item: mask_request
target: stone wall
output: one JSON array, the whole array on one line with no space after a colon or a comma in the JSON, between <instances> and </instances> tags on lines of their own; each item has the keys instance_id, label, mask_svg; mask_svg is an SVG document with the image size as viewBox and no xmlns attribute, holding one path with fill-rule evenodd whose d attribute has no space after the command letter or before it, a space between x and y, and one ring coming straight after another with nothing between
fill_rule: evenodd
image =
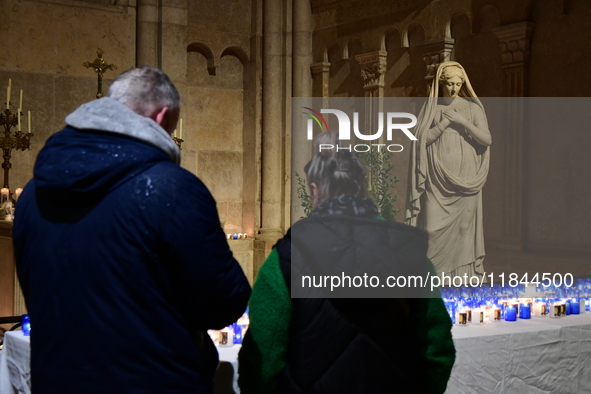
<instances>
[{"instance_id":1,"label":"stone wall","mask_svg":"<svg viewBox=\"0 0 591 394\"><path fill-rule=\"evenodd\" d=\"M252 145L254 120L248 95L253 91L250 52L252 6L250 2L226 0L222 2L193 1L188 3L187 54L187 88L184 107L187 123L188 139L183 149L185 167L199 176L211 191L217 202L221 219L225 222L225 231L231 233L246 233L252 237L255 231L254 214L254 191L250 184L256 183L253 164L254 160L245 161L253 152L245 152L245 146Z\"/></svg>"},{"instance_id":2,"label":"stone wall","mask_svg":"<svg viewBox=\"0 0 591 394\"><path fill-rule=\"evenodd\" d=\"M71 0L1 0L0 5L0 28L2 39L0 43L0 100L4 104L8 79L12 78L12 111L17 112L19 90L24 90L23 111L26 118L27 110L32 112L32 131L35 136L31 139L31 149L27 151L13 151L11 162L13 166L10 172L10 185L12 189L24 186L32 176L32 170L36 156L48 137L63 128L65 116L82 104L93 99L97 92L97 76L93 71L82 66L85 61L93 61L97 56L97 47L102 47L106 62L118 65L118 70L104 73L103 92L107 90L109 83L119 72L135 65L135 8L127 5L103 5Z\"/></svg>"}]
</instances>

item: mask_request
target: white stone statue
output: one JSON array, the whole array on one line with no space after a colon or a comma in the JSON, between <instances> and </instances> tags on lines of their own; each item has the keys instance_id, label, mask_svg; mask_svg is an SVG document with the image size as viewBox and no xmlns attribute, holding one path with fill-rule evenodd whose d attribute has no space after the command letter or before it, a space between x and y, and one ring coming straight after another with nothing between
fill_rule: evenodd
<instances>
[{"instance_id":1,"label":"white stone statue","mask_svg":"<svg viewBox=\"0 0 591 394\"><path fill-rule=\"evenodd\" d=\"M409 195L406 212L406 223L426 230L429 235L428 256L435 266L439 274L454 275L480 275L484 273L483 262L485 254L482 215L482 192L489 170L489 149L491 138L483 105L477 97L462 66L455 61L440 64L431 88L429 99L421 110L415 130L418 140L414 142L411 152L410 174L408 187Z\"/></svg>"}]
</instances>

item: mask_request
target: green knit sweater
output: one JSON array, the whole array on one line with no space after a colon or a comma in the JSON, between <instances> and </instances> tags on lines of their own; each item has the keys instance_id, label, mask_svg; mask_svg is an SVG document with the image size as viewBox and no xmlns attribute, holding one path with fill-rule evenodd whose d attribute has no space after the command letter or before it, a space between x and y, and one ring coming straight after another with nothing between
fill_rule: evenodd
<instances>
[{"instance_id":1,"label":"green knit sweater","mask_svg":"<svg viewBox=\"0 0 591 394\"><path fill-rule=\"evenodd\" d=\"M280 374L286 366L292 305L290 295L280 268L278 251L274 248L257 275L249 305L250 324L239 354L239 385L243 394L261 394L272 393L276 386ZM429 383L429 394L444 393L455 358L455 350L451 333L451 321L441 298L414 299L415 306L412 310L413 331L417 333L419 341L423 346L417 350L424 355L428 369L426 373Z\"/></svg>"}]
</instances>

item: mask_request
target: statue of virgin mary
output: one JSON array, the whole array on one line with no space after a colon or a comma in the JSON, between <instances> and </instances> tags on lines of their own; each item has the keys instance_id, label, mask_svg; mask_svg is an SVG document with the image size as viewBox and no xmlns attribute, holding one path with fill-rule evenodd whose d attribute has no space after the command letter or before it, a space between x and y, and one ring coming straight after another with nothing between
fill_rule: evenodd
<instances>
[{"instance_id":1,"label":"statue of virgin mary","mask_svg":"<svg viewBox=\"0 0 591 394\"><path fill-rule=\"evenodd\" d=\"M415 131L418 140L412 144L406 215L406 223L426 230L429 236L428 256L440 274L462 276L466 273L470 276L480 276L484 273L483 262L485 255L482 214L482 192L489 170L489 147L492 141L483 105L474 92L464 68L458 63L450 61L440 64L431 88L429 98L420 113Z\"/></svg>"}]
</instances>

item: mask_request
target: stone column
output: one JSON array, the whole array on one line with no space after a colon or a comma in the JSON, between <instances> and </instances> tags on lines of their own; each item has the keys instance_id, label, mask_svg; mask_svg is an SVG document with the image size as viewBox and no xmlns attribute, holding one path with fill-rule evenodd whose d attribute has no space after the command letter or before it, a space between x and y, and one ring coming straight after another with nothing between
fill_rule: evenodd
<instances>
[{"instance_id":1,"label":"stone column","mask_svg":"<svg viewBox=\"0 0 591 394\"><path fill-rule=\"evenodd\" d=\"M199 126L187 122L186 109L185 105L187 94L186 76L187 70L187 0L160 0L160 59L159 61L160 67L170 78L175 85L181 97L181 111L180 116L183 120L183 132L184 146L190 146L194 137L194 132ZM183 149L181 152L181 165L191 171L193 163L190 159L190 155L183 155Z\"/></svg>"},{"instance_id":2,"label":"stone column","mask_svg":"<svg viewBox=\"0 0 591 394\"><path fill-rule=\"evenodd\" d=\"M293 40L292 44L293 50L293 97L311 97L312 91L312 81L310 67L312 60L312 14L310 0L294 0L293 5Z\"/></svg>"},{"instance_id":3,"label":"stone column","mask_svg":"<svg viewBox=\"0 0 591 394\"><path fill-rule=\"evenodd\" d=\"M310 66L312 62L312 14L310 0L293 0L293 33L292 52L293 56L292 81L292 96L299 98L298 103L308 107L312 105L311 99L306 99L312 97L312 76ZM311 151L312 142L307 140L305 131L305 123L300 111L294 111L292 119L291 176L291 202L290 223L296 222L302 215L302 210L297 193L297 180L294 175L296 171L303 177L303 168L310 158L309 152Z\"/></svg>"},{"instance_id":4,"label":"stone column","mask_svg":"<svg viewBox=\"0 0 591 394\"><path fill-rule=\"evenodd\" d=\"M283 195L284 171L283 153L284 149L283 138L284 129L282 100L284 91L282 82L284 67L283 68L282 25L283 16L282 9L282 2L274 0L264 0L263 5L263 82L262 87L263 105L262 128L262 179L261 226L259 238L271 241L282 236Z\"/></svg>"},{"instance_id":5,"label":"stone column","mask_svg":"<svg viewBox=\"0 0 591 394\"><path fill-rule=\"evenodd\" d=\"M365 113L364 130L359 130L364 134L374 134L378 128L378 114L383 111L384 83L384 74L386 70L387 62L387 52L383 51L374 52L357 55L355 57L361 67L361 71L364 82L365 100ZM383 144L387 139L384 131L378 142Z\"/></svg>"},{"instance_id":6,"label":"stone column","mask_svg":"<svg viewBox=\"0 0 591 394\"><path fill-rule=\"evenodd\" d=\"M327 108L328 104L328 98L330 94L329 87L330 76L330 72L331 62L321 62L319 63L315 63L310 65L310 69L313 77L313 90L312 95L315 97L323 97L323 108Z\"/></svg>"},{"instance_id":7,"label":"stone column","mask_svg":"<svg viewBox=\"0 0 591 394\"><path fill-rule=\"evenodd\" d=\"M497 27L493 31L499 41L501 52L502 67L505 72L505 97L526 97L527 93L528 83L527 73L529 64L530 43L535 24L531 22L522 22L514 24Z\"/></svg>"},{"instance_id":8,"label":"stone column","mask_svg":"<svg viewBox=\"0 0 591 394\"><path fill-rule=\"evenodd\" d=\"M422 51L424 60L426 64L426 79L430 88L432 81L435 76L437 68L441 63L452 60L451 58L451 54L454 47L455 39L451 38L442 38L444 39L435 40L423 43L419 45Z\"/></svg>"},{"instance_id":9,"label":"stone column","mask_svg":"<svg viewBox=\"0 0 591 394\"><path fill-rule=\"evenodd\" d=\"M160 31L160 23L159 0L137 0L136 57L136 66L147 65L160 67L160 40L161 36Z\"/></svg>"},{"instance_id":10,"label":"stone column","mask_svg":"<svg viewBox=\"0 0 591 394\"><path fill-rule=\"evenodd\" d=\"M361 71L364 82L365 98L378 98L383 97L384 85L384 74L387 64L387 52L383 51L374 52L357 55L355 57L361 67Z\"/></svg>"},{"instance_id":11,"label":"stone column","mask_svg":"<svg viewBox=\"0 0 591 394\"><path fill-rule=\"evenodd\" d=\"M503 159L504 173L506 178L504 191L503 238L498 241L504 249L523 250L523 202L524 194L523 181L525 177L523 160L524 152L525 127L524 122L524 98L528 91L529 48L534 25L531 21L497 27L493 32L499 40L501 51L501 66L504 71L504 96L506 97L504 113L505 123L504 145L495 149L503 149Z\"/></svg>"},{"instance_id":12,"label":"stone column","mask_svg":"<svg viewBox=\"0 0 591 394\"><path fill-rule=\"evenodd\" d=\"M162 68L176 85L181 84L186 85L187 53L187 2L184 0L161 0L161 58L160 63Z\"/></svg>"}]
</instances>

